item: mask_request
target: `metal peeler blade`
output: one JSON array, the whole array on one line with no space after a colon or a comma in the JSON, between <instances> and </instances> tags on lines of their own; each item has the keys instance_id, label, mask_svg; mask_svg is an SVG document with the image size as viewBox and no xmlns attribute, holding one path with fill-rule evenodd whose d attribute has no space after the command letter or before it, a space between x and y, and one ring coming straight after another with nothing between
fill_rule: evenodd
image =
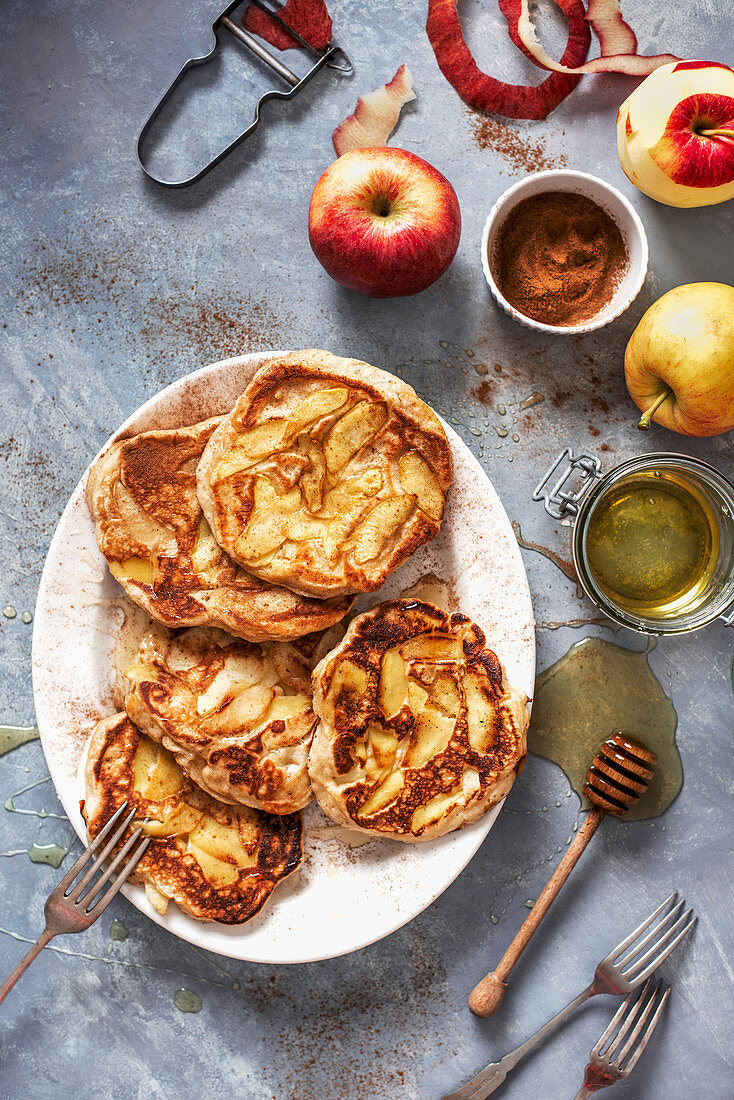
<instances>
[{"instance_id":1,"label":"metal peeler blade","mask_svg":"<svg viewBox=\"0 0 734 1100\"><path fill-rule=\"evenodd\" d=\"M269 99L292 100L325 66L343 75L351 75L353 68L351 60L344 50L331 42L323 51L315 49L279 15L283 6L279 0L240 0L234 0L216 18L212 24L214 43L208 54L188 58L153 110L140 132L136 146L138 162L145 175L154 182L169 188L181 188L198 182L259 127L261 119L261 108ZM217 33L220 28L224 28L289 86L288 90L273 89L263 94L257 101L253 120L250 125L195 174L180 180L161 179L146 166L144 152L145 141L161 111L189 70L213 61L221 44ZM297 75L230 16L239 7L245 7L249 3L254 4L265 12L297 41L302 50L316 60L303 77Z\"/></svg>"}]
</instances>

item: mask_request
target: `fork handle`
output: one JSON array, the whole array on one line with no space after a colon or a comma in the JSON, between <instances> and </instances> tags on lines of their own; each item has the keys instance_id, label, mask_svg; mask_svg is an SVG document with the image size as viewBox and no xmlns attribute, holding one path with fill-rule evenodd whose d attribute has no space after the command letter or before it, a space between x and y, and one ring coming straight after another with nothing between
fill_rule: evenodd
<instances>
[{"instance_id":1,"label":"fork handle","mask_svg":"<svg viewBox=\"0 0 734 1100\"><path fill-rule=\"evenodd\" d=\"M443 1098L443 1100L484 1100L497 1090L509 1074L522 1059L543 1041L583 1003L595 994L591 984L553 1017L542 1027L516 1048L508 1053L498 1062L490 1064L480 1071L465 1085L457 1091Z\"/></svg>"},{"instance_id":2,"label":"fork handle","mask_svg":"<svg viewBox=\"0 0 734 1100\"><path fill-rule=\"evenodd\" d=\"M574 1100L585 1100L592 1095L593 1090L589 1089L586 1085L582 1085L575 1097Z\"/></svg>"},{"instance_id":3,"label":"fork handle","mask_svg":"<svg viewBox=\"0 0 734 1100\"><path fill-rule=\"evenodd\" d=\"M475 987L469 997L469 1007L475 1015L485 1018L492 1016L498 1009L504 997L507 978L594 834L604 815L603 811L593 809L587 816L579 831L494 971L487 974Z\"/></svg>"},{"instance_id":4,"label":"fork handle","mask_svg":"<svg viewBox=\"0 0 734 1100\"><path fill-rule=\"evenodd\" d=\"M31 963L56 933L49 930L48 925L45 930L5 981L0 986L0 1004L12 988Z\"/></svg>"}]
</instances>

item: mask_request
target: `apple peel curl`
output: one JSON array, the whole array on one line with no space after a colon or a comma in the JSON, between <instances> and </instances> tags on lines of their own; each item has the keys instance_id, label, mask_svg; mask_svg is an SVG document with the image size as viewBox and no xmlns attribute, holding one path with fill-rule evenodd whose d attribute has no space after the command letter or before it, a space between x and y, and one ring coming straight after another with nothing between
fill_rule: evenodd
<instances>
[{"instance_id":1,"label":"apple peel curl","mask_svg":"<svg viewBox=\"0 0 734 1100\"><path fill-rule=\"evenodd\" d=\"M337 158L354 149L383 147L387 145L388 138L397 125L403 105L417 98L413 88L412 75L406 64L402 64L388 83L358 98L355 111L334 130L332 139Z\"/></svg>"},{"instance_id":2,"label":"apple peel curl","mask_svg":"<svg viewBox=\"0 0 734 1100\"><path fill-rule=\"evenodd\" d=\"M601 56L606 57L637 54L638 46L637 38L632 29L622 16L618 0L588 0L586 17L599 41Z\"/></svg>"},{"instance_id":3,"label":"apple peel curl","mask_svg":"<svg viewBox=\"0 0 734 1100\"><path fill-rule=\"evenodd\" d=\"M429 0L426 30L439 66L445 77L463 99L475 109L514 118L539 120L544 118L567 97L580 81L580 76L554 72L538 86L515 85L498 80L479 69L465 40L457 10L457 0ZM556 0L569 21L569 36L562 62L576 67L585 60L592 39L581 0ZM512 0L500 0L500 8L508 20L510 37L521 50L525 51L508 11Z\"/></svg>"},{"instance_id":4,"label":"apple peel curl","mask_svg":"<svg viewBox=\"0 0 734 1100\"><path fill-rule=\"evenodd\" d=\"M326 6L325 0L287 0L277 13L282 21L286 23L315 49L324 50L330 44L332 35L332 21ZM261 38L280 51L302 48L299 42L288 34L284 28L260 8L250 4L245 12L242 22L245 29Z\"/></svg>"},{"instance_id":5,"label":"apple peel curl","mask_svg":"<svg viewBox=\"0 0 734 1100\"><path fill-rule=\"evenodd\" d=\"M515 46L537 66L551 72L550 76L537 86L513 85L493 78L479 69L465 40L457 10L458 0L428 0L427 33L440 69L461 97L475 109L514 118L533 120L543 119L569 95L585 73L617 72L635 76L646 76L660 66L680 59L672 55L637 56L637 37L621 15L618 0L589 0L587 10L582 0L555 0L568 21L568 39L564 53L559 62L552 60L539 41L529 14L528 0L499 0L499 6L508 23L508 33ZM601 56L586 63L591 40L590 27L594 29L600 43Z\"/></svg>"},{"instance_id":6,"label":"apple peel curl","mask_svg":"<svg viewBox=\"0 0 734 1100\"><path fill-rule=\"evenodd\" d=\"M681 60L674 55L667 54L650 56L637 56L637 38L623 18L617 0L590 0L585 16L599 39L602 56L574 67L553 60L538 39L530 16L528 0L509 0L507 7L526 54L540 67L552 72L570 74L620 73L631 76L647 76L657 68Z\"/></svg>"}]
</instances>

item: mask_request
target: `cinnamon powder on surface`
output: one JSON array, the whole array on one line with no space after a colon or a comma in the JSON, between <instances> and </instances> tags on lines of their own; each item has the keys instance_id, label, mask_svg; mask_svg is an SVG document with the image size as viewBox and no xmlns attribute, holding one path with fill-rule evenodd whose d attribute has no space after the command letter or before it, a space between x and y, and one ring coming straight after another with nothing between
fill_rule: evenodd
<instances>
[{"instance_id":1,"label":"cinnamon powder on surface","mask_svg":"<svg viewBox=\"0 0 734 1100\"><path fill-rule=\"evenodd\" d=\"M582 194L550 191L524 199L512 209L499 229L489 258L493 277L503 295L519 312L532 319L549 325L572 326L590 320L611 301L628 264L628 254L620 229L604 208Z\"/></svg>"}]
</instances>

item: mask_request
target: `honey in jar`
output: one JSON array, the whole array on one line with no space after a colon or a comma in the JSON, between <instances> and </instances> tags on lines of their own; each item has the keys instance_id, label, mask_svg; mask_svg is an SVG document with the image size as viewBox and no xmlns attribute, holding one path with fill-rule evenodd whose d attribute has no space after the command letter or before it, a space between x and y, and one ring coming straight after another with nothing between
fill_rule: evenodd
<instances>
[{"instance_id":1,"label":"honey in jar","mask_svg":"<svg viewBox=\"0 0 734 1100\"><path fill-rule=\"evenodd\" d=\"M613 602L631 611L665 617L682 613L695 607L706 589L718 556L719 541L716 517L709 503L692 482L671 471L651 470L631 474L621 480L601 499L589 518L586 534L586 560L597 583Z\"/></svg>"}]
</instances>

